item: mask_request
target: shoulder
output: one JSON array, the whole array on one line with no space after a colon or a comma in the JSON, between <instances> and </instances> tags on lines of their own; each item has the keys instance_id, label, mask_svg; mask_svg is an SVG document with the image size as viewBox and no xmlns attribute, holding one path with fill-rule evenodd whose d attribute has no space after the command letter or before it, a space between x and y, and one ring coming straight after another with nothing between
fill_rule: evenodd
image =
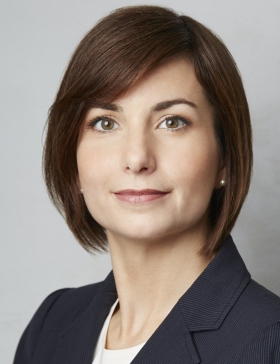
<instances>
[{"instance_id":1,"label":"shoulder","mask_svg":"<svg viewBox=\"0 0 280 364\"><path fill-rule=\"evenodd\" d=\"M233 308L231 314L233 319L240 318L240 324L243 328L244 332L246 332L246 339L245 341L250 339L260 332L264 330L272 325L277 324L280 320L280 298L275 294L253 280L250 281L238 299Z\"/></svg>"},{"instance_id":2,"label":"shoulder","mask_svg":"<svg viewBox=\"0 0 280 364\"><path fill-rule=\"evenodd\" d=\"M243 351L239 359L238 364L248 364L252 363L259 364L267 364L265 363L274 364L280 364L280 321L278 321L270 325L261 330L255 334L251 340L246 346Z\"/></svg>"},{"instance_id":3,"label":"shoulder","mask_svg":"<svg viewBox=\"0 0 280 364\"><path fill-rule=\"evenodd\" d=\"M103 282L93 284L77 288L67 288L58 290L49 295L43 302L38 309L31 321L32 325L36 322L43 322L47 318L54 317L62 323L64 321L65 324L70 323L75 320L76 316L85 310L93 298L99 290Z\"/></svg>"},{"instance_id":4,"label":"shoulder","mask_svg":"<svg viewBox=\"0 0 280 364\"><path fill-rule=\"evenodd\" d=\"M236 304L235 313L235 318L239 320L240 326L242 326L242 333L240 333L243 338L242 341L242 353L240 354L238 364L253 363L260 364L265 363L276 364L280 364L280 298L275 294L253 280L251 280L241 295Z\"/></svg>"},{"instance_id":5,"label":"shoulder","mask_svg":"<svg viewBox=\"0 0 280 364\"><path fill-rule=\"evenodd\" d=\"M255 281L251 280L245 289L240 297L240 301L242 304L244 310L248 313L250 312L255 315L257 320L261 320L259 319L262 318L267 321L271 322L280 320L280 297L275 294L264 287Z\"/></svg>"},{"instance_id":6,"label":"shoulder","mask_svg":"<svg viewBox=\"0 0 280 364\"><path fill-rule=\"evenodd\" d=\"M58 327L62 330L68 327L87 307L102 285L102 282L97 283L77 288L66 288L55 291L46 297L35 313L23 334L21 338L16 352L14 364L21 363L30 363L34 354L37 341L44 327L55 322L57 327Z\"/></svg>"}]
</instances>

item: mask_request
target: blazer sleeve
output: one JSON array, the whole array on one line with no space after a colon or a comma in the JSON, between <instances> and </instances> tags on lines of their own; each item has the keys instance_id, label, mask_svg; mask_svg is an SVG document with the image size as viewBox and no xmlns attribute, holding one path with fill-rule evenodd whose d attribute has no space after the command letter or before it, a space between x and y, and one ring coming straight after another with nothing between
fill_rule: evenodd
<instances>
[{"instance_id":1,"label":"blazer sleeve","mask_svg":"<svg viewBox=\"0 0 280 364\"><path fill-rule=\"evenodd\" d=\"M269 326L255 336L252 340L247 346L243 352L237 364L280 364L280 321L279 321Z\"/></svg>"},{"instance_id":2,"label":"blazer sleeve","mask_svg":"<svg viewBox=\"0 0 280 364\"><path fill-rule=\"evenodd\" d=\"M59 297L68 289L66 288L54 292L47 297L40 306L36 312L28 325L23 333L18 345L15 355L13 364L31 364L36 348L37 341L40 335L42 328L47 317L49 312Z\"/></svg>"}]
</instances>

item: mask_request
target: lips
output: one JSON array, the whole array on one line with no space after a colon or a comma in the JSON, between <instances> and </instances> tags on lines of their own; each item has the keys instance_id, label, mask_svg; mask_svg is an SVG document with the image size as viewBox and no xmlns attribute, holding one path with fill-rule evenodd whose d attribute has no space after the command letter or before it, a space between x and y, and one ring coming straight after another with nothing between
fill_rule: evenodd
<instances>
[{"instance_id":1,"label":"lips","mask_svg":"<svg viewBox=\"0 0 280 364\"><path fill-rule=\"evenodd\" d=\"M120 200L131 204L142 204L148 202L149 202L160 199L166 196L169 192L162 191L151 189L136 190L132 189L125 189L127 190L123 190L115 192L115 196Z\"/></svg>"}]
</instances>

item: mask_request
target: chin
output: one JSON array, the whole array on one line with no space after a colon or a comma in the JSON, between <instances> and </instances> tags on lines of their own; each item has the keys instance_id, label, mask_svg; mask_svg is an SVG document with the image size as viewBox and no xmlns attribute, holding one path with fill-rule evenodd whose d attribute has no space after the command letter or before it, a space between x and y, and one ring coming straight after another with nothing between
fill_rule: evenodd
<instances>
[{"instance_id":1,"label":"chin","mask_svg":"<svg viewBox=\"0 0 280 364\"><path fill-rule=\"evenodd\" d=\"M123 228L113 229L106 229L108 237L108 239L113 238L113 239L127 241L142 244L148 243L146 244L158 243L163 244L166 238L169 242L174 240L172 237L177 238L186 234L188 230L185 225L183 226L175 226L175 224L165 224L157 225L149 223L150 224L139 224L135 225L133 224L129 224Z\"/></svg>"},{"instance_id":2,"label":"chin","mask_svg":"<svg viewBox=\"0 0 280 364\"><path fill-rule=\"evenodd\" d=\"M167 230L162 227L157 227L153 224L141 224L133 225L135 224L130 224L122 228L110 229L106 229L109 240L110 238L114 238L121 239L129 241L139 242L143 244L144 242L161 241L167 235L169 235Z\"/></svg>"}]
</instances>

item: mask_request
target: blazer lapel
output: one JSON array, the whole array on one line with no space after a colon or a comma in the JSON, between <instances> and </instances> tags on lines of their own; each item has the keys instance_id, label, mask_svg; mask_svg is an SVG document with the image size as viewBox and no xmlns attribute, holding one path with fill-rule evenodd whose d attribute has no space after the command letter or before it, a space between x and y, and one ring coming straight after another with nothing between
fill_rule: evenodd
<instances>
[{"instance_id":1,"label":"blazer lapel","mask_svg":"<svg viewBox=\"0 0 280 364\"><path fill-rule=\"evenodd\" d=\"M229 237L215 257L210 263L185 294L181 298L178 303L184 319L188 327L191 332L199 331L214 330L219 328L235 303L247 285L250 281L251 277L231 237Z\"/></svg>"},{"instance_id":2,"label":"blazer lapel","mask_svg":"<svg viewBox=\"0 0 280 364\"><path fill-rule=\"evenodd\" d=\"M177 304L155 332L143 347L131 363L132 364L168 364L172 363L181 364L199 364L200 360L195 347L190 333L184 321L178 305Z\"/></svg>"},{"instance_id":3,"label":"blazer lapel","mask_svg":"<svg viewBox=\"0 0 280 364\"><path fill-rule=\"evenodd\" d=\"M109 312L111 307L116 300L117 296L113 274L111 272L102 285L101 289L94 297L90 304L80 316L77 321L64 332L60 337L57 350L55 363L60 364L64 363L71 364L92 364L94 351L98 338L104 322Z\"/></svg>"}]
</instances>

